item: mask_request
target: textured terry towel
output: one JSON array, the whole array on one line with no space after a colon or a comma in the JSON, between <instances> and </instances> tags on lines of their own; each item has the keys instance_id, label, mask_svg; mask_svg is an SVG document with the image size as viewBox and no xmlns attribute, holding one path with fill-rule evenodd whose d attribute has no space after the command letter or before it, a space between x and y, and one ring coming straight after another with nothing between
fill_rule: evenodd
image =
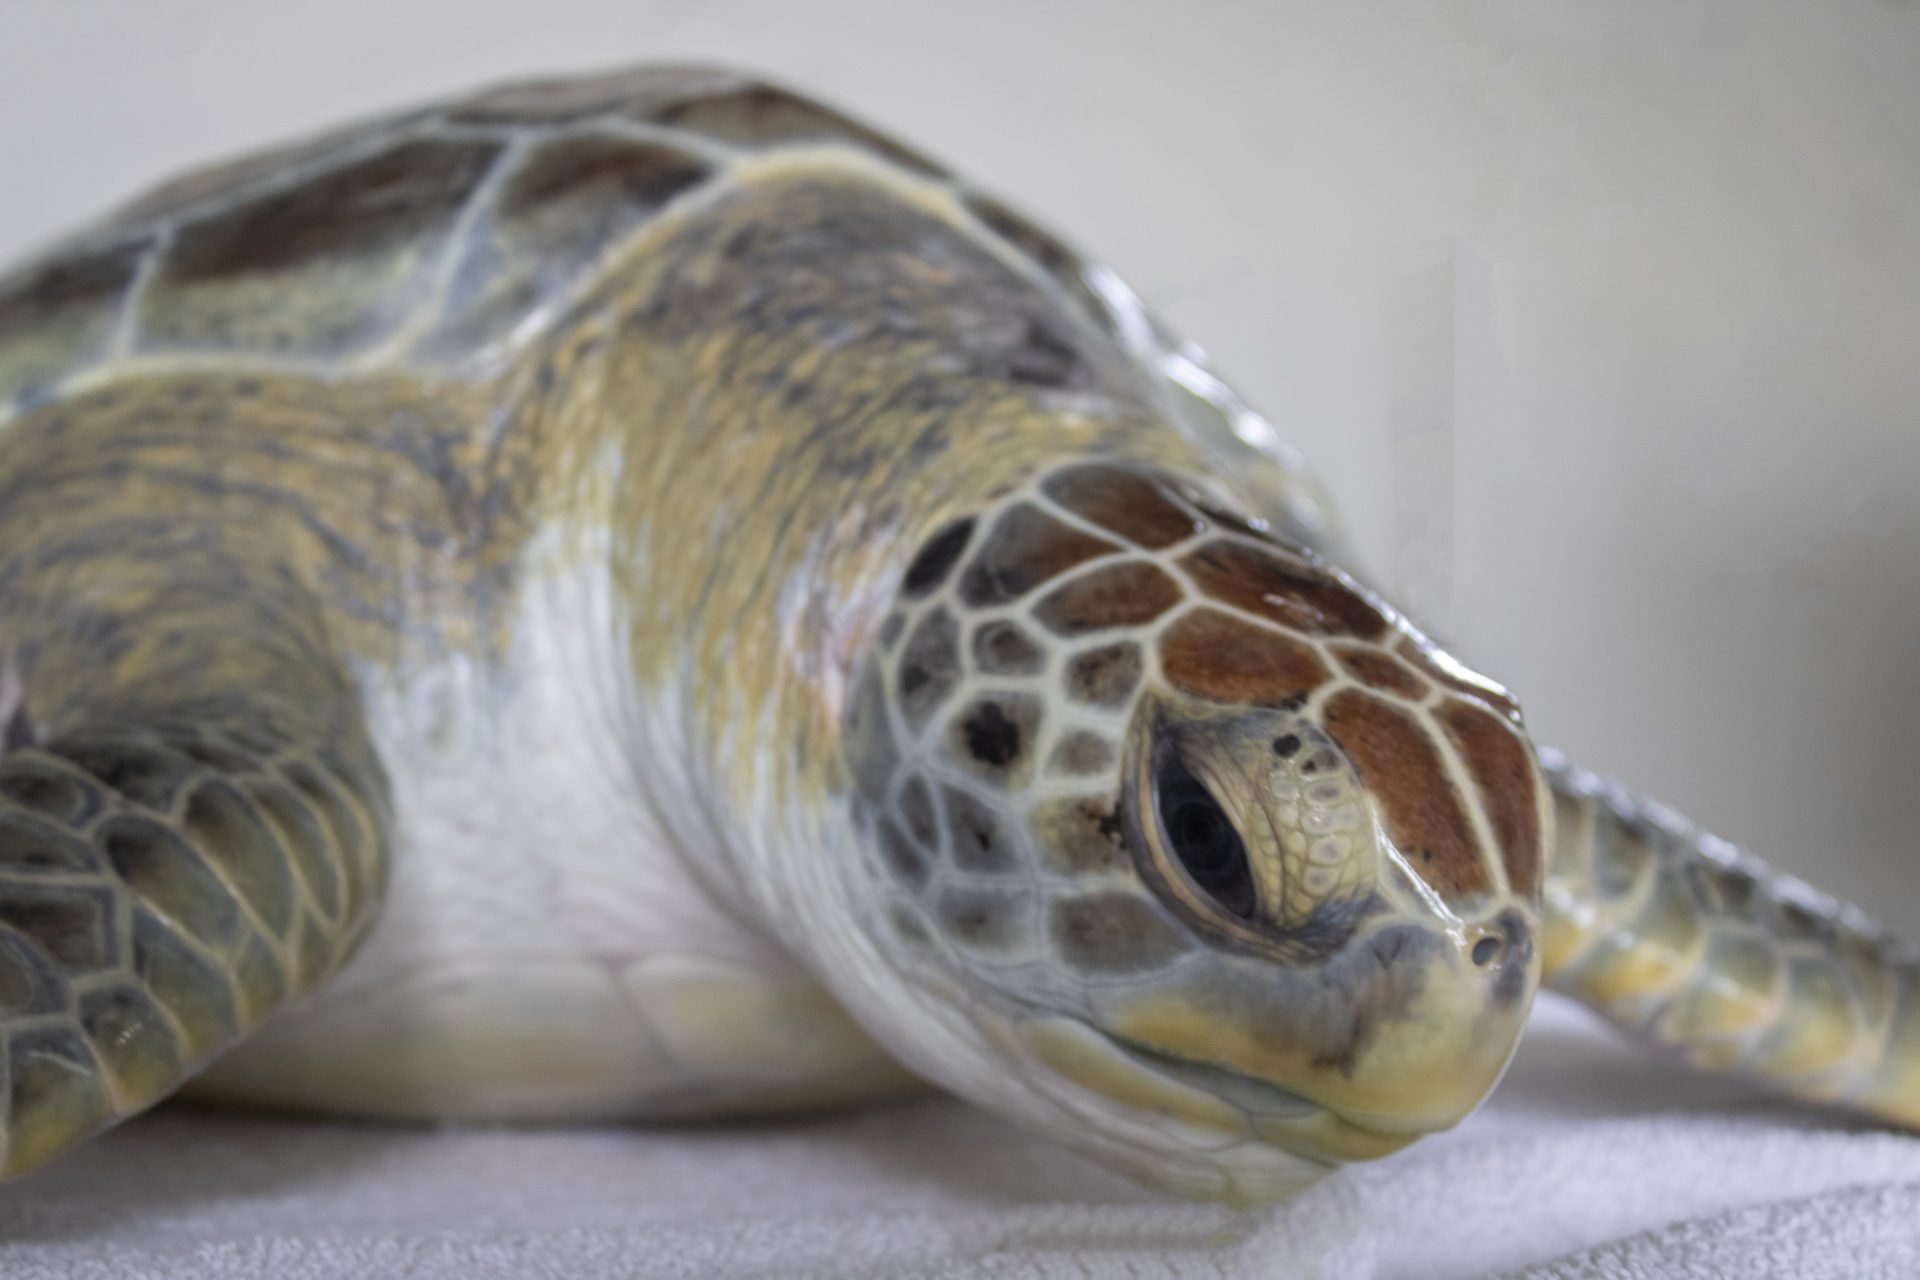
<instances>
[{"instance_id":1,"label":"textured terry towel","mask_svg":"<svg viewBox=\"0 0 1920 1280\"><path fill-rule=\"evenodd\" d=\"M1920 1140L1761 1102L1744 1090L1643 1061L1571 1008L1544 1001L1513 1071L1490 1105L1457 1130L1379 1164L1349 1168L1287 1207L1240 1213L1157 1198L958 1102L927 1100L806 1122L726 1129L427 1132L168 1113L137 1121L22 1185L0 1190L0 1277L407 1277L468 1280L616 1277L1267 1277L1372 1280L1498 1276L1536 1278L1791 1277L1795 1280L1920 1278Z\"/></svg>"}]
</instances>

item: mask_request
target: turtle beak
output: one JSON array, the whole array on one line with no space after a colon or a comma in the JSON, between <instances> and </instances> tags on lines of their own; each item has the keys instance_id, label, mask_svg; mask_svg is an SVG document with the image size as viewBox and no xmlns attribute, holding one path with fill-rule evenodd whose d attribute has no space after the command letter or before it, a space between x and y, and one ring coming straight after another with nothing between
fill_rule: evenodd
<instances>
[{"instance_id":1,"label":"turtle beak","mask_svg":"<svg viewBox=\"0 0 1920 1280\"><path fill-rule=\"evenodd\" d=\"M1360 932L1319 970L1293 970L1276 979L1272 969L1222 962L1189 983L1112 1001L1104 1029L1149 1067L1155 1064L1240 1109L1263 1115L1255 1130L1264 1141L1314 1159L1338 1162L1386 1155L1420 1136L1455 1126L1479 1104L1503 1074L1525 1024L1539 972L1529 925L1512 907L1484 927L1462 929L1403 922Z\"/></svg>"}]
</instances>

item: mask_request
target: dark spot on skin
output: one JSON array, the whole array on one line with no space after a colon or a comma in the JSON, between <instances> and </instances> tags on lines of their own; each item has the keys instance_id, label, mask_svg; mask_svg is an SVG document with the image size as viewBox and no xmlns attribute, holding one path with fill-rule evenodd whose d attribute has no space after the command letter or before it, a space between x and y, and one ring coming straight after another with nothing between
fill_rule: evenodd
<instances>
[{"instance_id":1,"label":"dark spot on skin","mask_svg":"<svg viewBox=\"0 0 1920 1280\"><path fill-rule=\"evenodd\" d=\"M954 865L962 870L995 874L1013 869L1017 864L1014 853L992 808L970 793L957 787L943 788L943 802L948 818L951 854Z\"/></svg>"},{"instance_id":2,"label":"dark spot on skin","mask_svg":"<svg viewBox=\"0 0 1920 1280\"><path fill-rule=\"evenodd\" d=\"M1007 766L1019 756L1022 744L1019 726L1005 714L998 703L988 701L977 705L973 714L966 719L963 726L968 750L975 759L996 768Z\"/></svg>"},{"instance_id":3,"label":"dark spot on skin","mask_svg":"<svg viewBox=\"0 0 1920 1280\"><path fill-rule=\"evenodd\" d=\"M924 596L938 587L945 579L966 548L975 524L971 516L953 522L926 542L908 566L902 584L903 591L910 599Z\"/></svg>"},{"instance_id":4,"label":"dark spot on skin","mask_svg":"<svg viewBox=\"0 0 1920 1280\"><path fill-rule=\"evenodd\" d=\"M996 621L982 626L973 633L972 647L975 665L983 673L999 675L1035 674L1044 668L1044 652L1015 622Z\"/></svg>"},{"instance_id":5,"label":"dark spot on skin","mask_svg":"<svg viewBox=\"0 0 1920 1280\"><path fill-rule=\"evenodd\" d=\"M1139 648L1130 642L1090 650L1074 658L1067 666L1067 686L1071 695L1081 701L1100 706L1116 706L1124 702L1137 686L1142 676L1143 664Z\"/></svg>"},{"instance_id":6,"label":"dark spot on skin","mask_svg":"<svg viewBox=\"0 0 1920 1280\"><path fill-rule=\"evenodd\" d=\"M1298 735L1288 734L1274 740L1273 749L1276 755L1284 759L1293 757L1301 748L1302 742Z\"/></svg>"},{"instance_id":7,"label":"dark spot on skin","mask_svg":"<svg viewBox=\"0 0 1920 1280\"><path fill-rule=\"evenodd\" d=\"M978 952L1003 953L1016 947L1024 940L1026 919L1029 908L1021 894L995 889L952 887L941 893L937 911L938 922L946 936L964 949Z\"/></svg>"},{"instance_id":8,"label":"dark spot on skin","mask_svg":"<svg viewBox=\"0 0 1920 1280\"><path fill-rule=\"evenodd\" d=\"M1131 857L1120 830L1120 824L1109 797L1059 797L1036 806L1031 823L1043 863L1052 872L1067 875L1119 870L1129 865Z\"/></svg>"}]
</instances>

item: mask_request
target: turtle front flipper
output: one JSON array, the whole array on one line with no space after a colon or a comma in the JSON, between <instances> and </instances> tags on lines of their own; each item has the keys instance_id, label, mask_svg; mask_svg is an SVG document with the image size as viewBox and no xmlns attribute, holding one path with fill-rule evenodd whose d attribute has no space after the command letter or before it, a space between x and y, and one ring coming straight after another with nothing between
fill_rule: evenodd
<instances>
[{"instance_id":1,"label":"turtle front flipper","mask_svg":"<svg viewBox=\"0 0 1920 1280\"><path fill-rule=\"evenodd\" d=\"M1547 985L1587 1003L1632 1035L1680 1055L1698 1069L1739 1073L1798 1098L1850 1106L1903 1126L1920 1127L1920 954L1891 937L1855 908L1838 904L1727 844L1694 831L1682 820L1552 756L1544 760L1556 797L1558 839L1545 892L1547 919L1542 948Z\"/></svg>"},{"instance_id":2,"label":"turtle front flipper","mask_svg":"<svg viewBox=\"0 0 1920 1280\"><path fill-rule=\"evenodd\" d=\"M384 876L384 805L379 769L356 733L331 731L294 707L216 698L186 698L135 717L85 724L0 757L0 1176L15 1176L168 1095L185 1077L254 1030L275 1008L334 969L365 931Z\"/></svg>"}]
</instances>

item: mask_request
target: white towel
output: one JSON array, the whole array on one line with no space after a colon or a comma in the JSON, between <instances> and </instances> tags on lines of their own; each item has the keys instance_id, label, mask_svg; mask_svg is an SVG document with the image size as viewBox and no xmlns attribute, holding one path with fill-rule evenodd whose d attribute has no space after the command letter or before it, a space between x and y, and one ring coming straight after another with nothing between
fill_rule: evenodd
<instances>
[{"instance_id":1,"label":"white towel","mask_svg":"<svg viewBox=\"0 0 1920 1280\"><path fill-rule=\"evenodd\" d=\"M1920 1140L1759 1100L1749 1091L1644 1060L1569 1006L1543 1000L1516 1066L1492 1102L1459 1129L1378 1164L1349 1168L1287 1206L1242 1213L1161 1199L960 1103L933 1099L804 1122L682 1130L414 1131L171 1112L136 1121L20 1185L0 1189L0 1276L79 1279L394 1276L467 1280L620 1277L1076 1277L1284 1277L1288 1280L1442 1280L1487 1276L1555 1280L1751 1277L1851 1280L1920 1276Z\"/></svg>"}]
</instances>

